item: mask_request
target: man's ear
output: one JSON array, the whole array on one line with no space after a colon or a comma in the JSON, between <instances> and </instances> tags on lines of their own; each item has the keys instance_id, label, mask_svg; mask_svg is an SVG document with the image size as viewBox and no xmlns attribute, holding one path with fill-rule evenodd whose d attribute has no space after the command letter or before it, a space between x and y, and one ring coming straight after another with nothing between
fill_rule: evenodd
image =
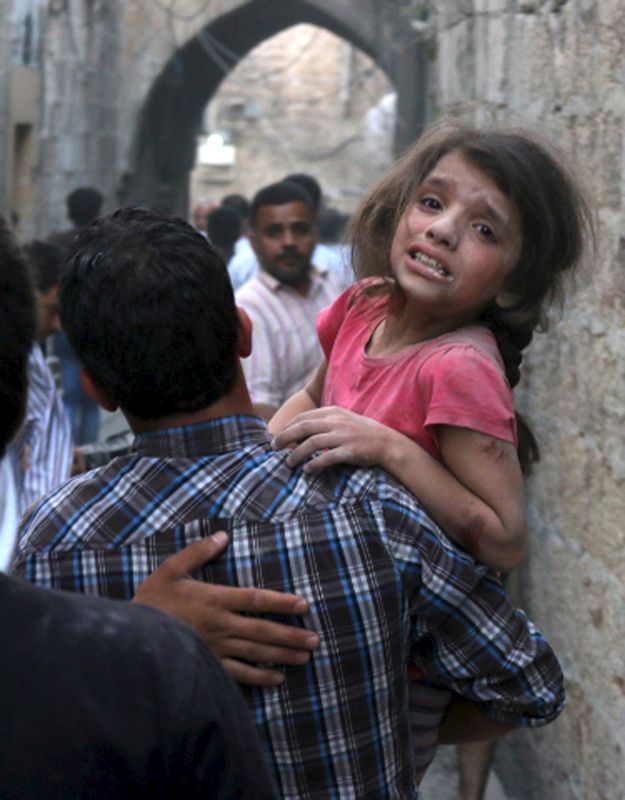
<instances>
[{"instance_id":1,"label":"man's ear","mask_svg":"<svg viewBox=\"0 0 625 800\"><path fill-rule=\"evenodd\" d=\"M253 228L250 230L249 237L248 236L251 247L256 254L258 253L257 248L257 236Z\"/></svg>"},{"instance_id":2,"label":"man's ear","mask_svg":"<svg viewBox=\"0 0 625 800\"><path fill-rule=\"evenodd\" d=\"M237 355L242 358L249 356L252 350L252 338L253 324L247 312L242 308L237 306L238 322Z\"/></svg>"},{"instance_id":3,"label":"man's ear","mask_svg":"<svg viewBox=\"0 0 625 800\"><path fill-rule=\"evenodd\" d=\"M80 380L83 388L88 395L94 400L105 410L111 412L117 410L118 405L110 396L106 389L102 387L86 368L82 367L80 373Z\"/></svg>"}]
</instances>

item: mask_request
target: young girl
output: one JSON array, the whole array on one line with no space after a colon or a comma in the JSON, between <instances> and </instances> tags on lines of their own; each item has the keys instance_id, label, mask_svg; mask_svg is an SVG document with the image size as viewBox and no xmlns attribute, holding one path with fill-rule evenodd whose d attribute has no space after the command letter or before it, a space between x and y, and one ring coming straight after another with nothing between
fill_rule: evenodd
<instances>
[{"instance_id":1,"label":"young girl","mask_svg":"<svg viewBox=\"0 0 625 800\"><path fill-rule=\"evenodd\" d=\"M473 128L446 121L427 132L365 198L352 222L353 260L360 280L319 316L318 333L326 357L314 379L278 411L270 425L278 447L295 446L289 460L294 466L310 457L304 468L310 472L339 462L382 466L403 483L458 543L494 570L509 571L521 562L527 545L521 463L526 469L538 452L530 431L515 414L512 387L518 382L521 353L538 327L546 328L546 310L561 294L563 277L581 262L586 242L593 239L593 216L579 188L554 156L525 132ZM414 680L414 670L409 684L416 777L419 782L435 754L440 721L452 693Z\"/></svg>"},{"instance_id":2,"label":"young girl","mask_svg":"<svg viewBox=\"0 0 625 800\"><path fill-rule=\"evenodd\" d=\"M294 466L313 455L304 468L310 472L339 462L383 466L413 493L447 533L480 560L495 570L508 571L521 562L527 545L520 454L526 466L537 451L528 427L517 423L512 388L519 380L520 350L529 343L533 330L546 325L546 309L561 293L563 276L581 261L586 240L593 237L593 216L579 188L554 156L526 132L491 129L481 130L446 121L427 132L371 191L355 215L352 225L354 263L360 280L319 315L318 332L326 358L313 380L278 411L270 425L278 447L296 445L289 459Z\"/></svg>"}]
</instances>

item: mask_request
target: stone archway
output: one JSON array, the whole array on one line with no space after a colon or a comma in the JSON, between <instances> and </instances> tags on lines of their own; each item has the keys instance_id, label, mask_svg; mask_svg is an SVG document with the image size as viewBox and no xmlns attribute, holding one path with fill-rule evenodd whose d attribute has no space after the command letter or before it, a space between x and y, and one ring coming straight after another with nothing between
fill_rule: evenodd
<instances>
[{"instance_id":1,"label":"stone archway","mask_svg":"<svg viewBox=\"0 0 625 800\"><path fill-rule=\"evenodd\" d=\"M120 202L156 204L167 211L185 214L187 207L188 173L192 167L195 153L195 139L204 109L224 78L224 67L211 43L215 43L228 52L231 61L242 58L259 43L290 26L304 22L328 29L365 52L379 65L398 89L401 127L398 133L398 146L413 138L423 122L425 102L425 60L414 46L400 53L401 28L395 15L380 9L380 4L364 3L354 10L354 3L309 2L305 0L251 0L209 22L171 56L151 86L137 120L129 165L120 193Z\"/></svg>"}]
</instances>

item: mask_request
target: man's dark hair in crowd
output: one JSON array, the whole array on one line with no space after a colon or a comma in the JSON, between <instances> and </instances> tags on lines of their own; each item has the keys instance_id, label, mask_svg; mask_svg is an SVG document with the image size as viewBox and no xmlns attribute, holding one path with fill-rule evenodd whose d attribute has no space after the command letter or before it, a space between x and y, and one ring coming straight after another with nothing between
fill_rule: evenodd
<instances>
[{"instance_id":1,"label":"man's dark hair in crowd","mask_svg":"<svg viewBox=\"0 0 625 800\"><path fill-rule=\"evenodd\" d=\"M311 175L304 173L292 173L283 178L283 182L293 183L299 186L306 191L312 201L314 211L317 215L321 206L322 192L319 182Z\"/></svg>"},{"instance_id":2,"label":"man's dark hair in crowd","mask_svg":"<svg viewBox=\"0 0 625 800\"><path fill-rule=\"evenodd\" d=\"M27 367L29 354L34 340L36 325L36 311L33 289L26 264L4 220L0 216L0 341L3 345L0 361L0 456L4 454L6 446L19 427L25 408L27 393Z\"/></svg>"},{"instance_id":3,"label":"man's dark hair in crowd","mask_svg":"<svg viewBox=\"0 0 625 800\"><path fill-rule=\"evenodd\" d=\"M103 196L99 191L91 187L81 187L72 191L66 198L67 214L70 220L78 227L82 227L89 224L99 215L103 201Z\"/></svg>"},{"instance_id":4,"label":"man's dark hair in crowd","mask_svg":"<svg viewBox=\"0 0 625 800\"><path fill-rule=\"evenodd\" d=\"M324 208L320 211L318 219L319 239L322 243L340 243L345 234L349 220L349 216L333 208Z\"/></svg>"},{"instance_id":5,"label":"man's dark hair in crowd","mask_svg":"<svg viewBox=\"0 0 625 800\"><path fill-rule=\"evenodd\" d=\"M63 266L63 254L59 247L49 243L36 240L23 247L23 251L28 261L36 288L39 292L44 293L59 284Z\"/></svg>"},{"instance_id":6,"label":"man's dark hair in crowd","mask_svg":"<svg viewBox=\"0 0 625 800\"><path fill-rule=\"evenodd\" d=\"M252 201L250 213L250 220L252 228L254 228L259 210L266 206L274 205L279 206L294 202L302 202L314 211L315 210L314 203L308 192L297 184L285 181L281 181L267 186L259 190L255 195Z\"/></svg>"},{"instance_id":7,"label":"man's dark hair in crowd","mask_svg":"<svg viewBox=\"0 0 625 800\"><path fill-rule=\"evenodd\" d=\"M153 419L183 412L191 412L213 404L234 386L237 368L236 349L238 322L233 292L223 260L211 245L192 226L181 220L170 220L148 209L127 208L81 232L70 251L61 285L61 314L64 330L89 373L124 410L141 419ZM198 306L205 309L203 315L188 317L187 292L200 293ZM222 332L218 339L211 334L215 326Z\"/></svg>"},{"instance_id":8,"label":"man's dark hair in crowd","mask_svg":"<svg viewBox=\"0 0 625 800\"><path fill-rule=\"evenodd\" d=\"M250 213L250 203L242 194L228 194L221 201L220 207L230 209L234 211L238 214L242 221L249 219Z\"/></svg>"},{"instance_id":9,"label":"man's dark hair in crowd","mask_svg":"<svg viewBox=\"0 0 625 800\"><path fill-rule=\"evenodd\" d=\"M219 207L210 212L207 223L207 230L208 238L210 242L220 254L225 262L227 263L232 256L234 251L234 247L241 234L241 217L235 210L225 207Z\"/></svg>"}]
</instances>

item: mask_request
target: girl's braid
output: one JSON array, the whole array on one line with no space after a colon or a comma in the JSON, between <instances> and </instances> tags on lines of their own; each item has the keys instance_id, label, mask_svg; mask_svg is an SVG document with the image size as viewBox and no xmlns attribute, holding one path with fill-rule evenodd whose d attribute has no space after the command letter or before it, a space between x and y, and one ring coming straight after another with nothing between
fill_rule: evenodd
<instances>
[{"instance_id":1,"label":"girl's braid","mask_svg":"<svg viewBox=\"0 0 625 800\"><path fill-rule=\"evenodd\" d=\"M534 330L534 324L519 325L510 323L497 305L493 304L481 315L481 320L494 335L503 361L507 379L512 389L519 383L521 375L520 369L523 358L523 351L532 341ZM522 472L527 475L531 474L532 465L540 460L540 452L536 439L530 426L519 412L516 412L518 435L518 453Z\"/></svg>"}]
</instances>

